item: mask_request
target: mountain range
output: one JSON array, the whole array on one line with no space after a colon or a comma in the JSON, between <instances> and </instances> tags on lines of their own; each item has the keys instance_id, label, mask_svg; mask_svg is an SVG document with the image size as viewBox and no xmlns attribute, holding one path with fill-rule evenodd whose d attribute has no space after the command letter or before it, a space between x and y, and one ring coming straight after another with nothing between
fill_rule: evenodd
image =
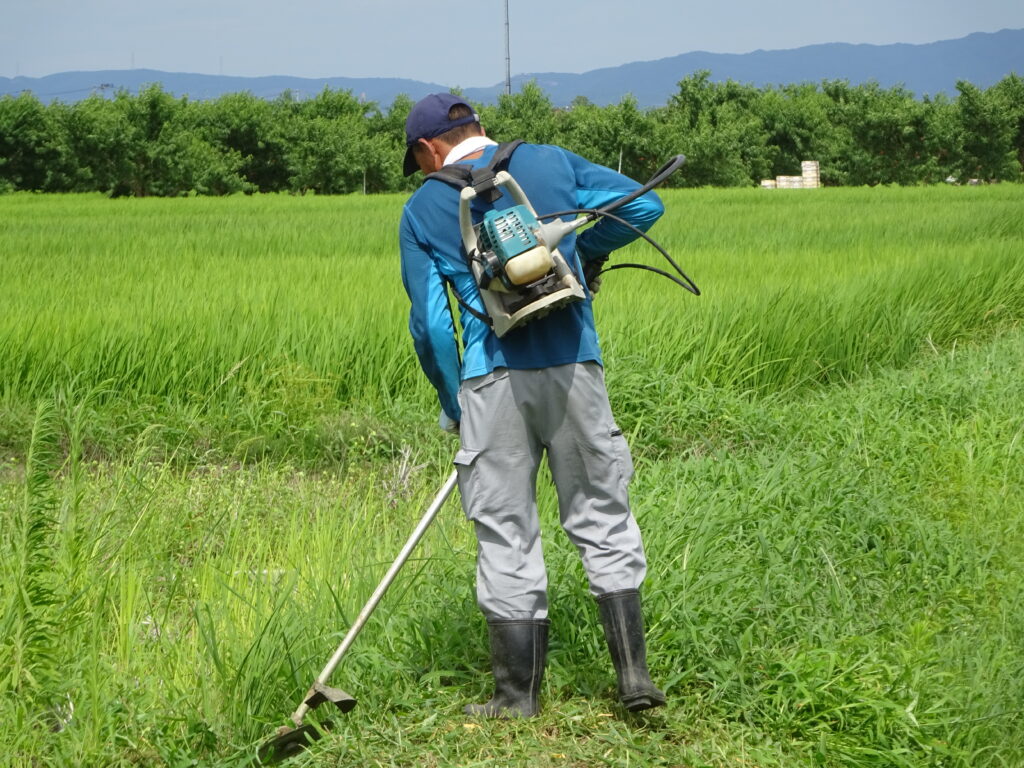
<instances>
[{"instance_id":1,"label":"mountain range","mask_svg":"<svg viewBox=\"0 0 1024 768\"><path fill-rule=\"evenodd\" d=\"M829 43L784 50L759 50L743 54L693 52L651 61L636 62L581 73L526 73L511 78L514 92L525 82L536 81L556 105L567 105L581 95L598 105L616 103L631 93L643 107L663 106L677 89L677 83L692 73L707 69L712 81L732 80L760 87L828 80L845 80L854 85L873 81L884 87L902 86L918 96L954 95L957 80L965 80L986 89L1013 72L1024 76L1024 28L990 33L975 33L958 39L922 44L897 44L881 45ZM399 93L417 99L432 92L449 90L458 83L442 84L396 78L304 78L285 76L247 77L163 72L154 70L133 69L59 73L37 78L0 78L0 95L30 91L43 101L76 101L94 93L110 95L121 89L134 93L147 84L160 83L165 91L198 100L213 99L227 93L246 91L270 100L289 90L297 99L312 96L326 88L348 90L361 98L387 107ZM462 93L475 103L494 103L504 90L504 82L488 87L462 88Z\"/></svg>"}]
</instances>

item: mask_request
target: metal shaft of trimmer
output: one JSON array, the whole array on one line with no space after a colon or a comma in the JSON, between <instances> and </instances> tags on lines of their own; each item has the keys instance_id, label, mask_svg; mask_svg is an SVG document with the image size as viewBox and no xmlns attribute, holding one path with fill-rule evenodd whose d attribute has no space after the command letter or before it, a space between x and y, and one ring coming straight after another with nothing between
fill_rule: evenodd
<instances>
[{"instance_id":1,"label":"metal shaft of trimmer","mask_svg":"<svg viewBox=\"0 0 1024 768\"><path fill-rule=\"evenodd\" d=\"M453 470L412 533L401 551L358 616L341 643L316 680L320 684L325 684L344 655L350 647L420 540L457 484L457 471ZM304 701L290 717L297 727L302 725L303 719L311 707Z\"/></svg>"}]
</instances>

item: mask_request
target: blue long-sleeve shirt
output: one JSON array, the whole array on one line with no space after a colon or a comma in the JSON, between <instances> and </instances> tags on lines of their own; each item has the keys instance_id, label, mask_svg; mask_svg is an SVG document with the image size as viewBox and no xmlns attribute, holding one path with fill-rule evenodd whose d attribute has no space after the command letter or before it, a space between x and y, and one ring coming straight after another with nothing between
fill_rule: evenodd
<instances>
[{"instance_id":1,"label":"blue long-sleeve shirt","mask_svg":"<svg viewBox=\"0 0 1024 768\"><path fill-rule=\"evenodd\" d=\"M457 397L461 381L490 372L496 368L531 369L578 362L602 360L589 296L515 329L499 339L485 322L459 306L463 348L461 358L444 280L450 281L463 299L481 314L485 311L463 248L458 221L459 190L441 180L429 179L410 197L404 208L400 226L401 269L403 282L411 302L409 327L421 366L437 391L442 409L454 422L462 419ZM556 146L522 144L514 152L507 166L539 215L574 209L603 207L639 188L637 182ZM613 220L601 219L586 231L565 236L557 248L582 278L581 264L608 254L638 237L635 232ZM650 192L616 210L617 215L645 232L664 212L657 194ZM473 202L474 221L478 223L486 209L510 207L515 202L505 193L492 205L478 199ZM476 168L487 164L497 149L490 145L479 159L460 161Z\"/></svg>"}]
</instances>

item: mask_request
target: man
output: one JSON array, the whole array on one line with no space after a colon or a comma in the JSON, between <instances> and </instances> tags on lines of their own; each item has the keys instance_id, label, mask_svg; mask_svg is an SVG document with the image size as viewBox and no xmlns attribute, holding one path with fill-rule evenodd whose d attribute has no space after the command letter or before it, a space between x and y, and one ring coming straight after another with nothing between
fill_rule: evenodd
<instances>
[{"instance_id":1,"label":"man","mask_svg":"<svg viewBox=\"0 0 1024 768\"><path fill-rule=\"evenodd\" d=\"M637 711L664 704L666 696L654 686L648 673L639 590L647 569L640 533L628 503L627 487L633 471L628 447L610 412L589 293L587 297L497 337L483 318L484 306L463 249L458 222L459 190L441 179L428 179L405 204L400 229L402 279L411 301L410 330L422 368L439 394L442 426L459 433L461 446L455 458L464 513L474 525L478 542L477 600L487 622L496 692L489 702L465 707L468 714L495 717L533 716L538 713L538 694L544 670L548 633L547 587L535 497L536 476L544 452L558 493L561 525L579 551L598 607L618 679L618 694L626 709ZM635 182L556 146L521 144L506 166L539 214L603 206L639 188ZM432 94L416 104L407 118L404 173L432 173L452 163L486 167L496 150L469 104L450 94ZM628 227L604 218L580 235L567 235L557 247L575 271L596 289L596 276L609 253L637 237ZM648 193L618 209L616 214L645 231L664 210L655 193ZM475 311L460 307L462 350L461 357L445 284ZM477 222L485 209L512 206L507 194L491 205L475 200L473 212Z\"/></svg>"}]
</instances>

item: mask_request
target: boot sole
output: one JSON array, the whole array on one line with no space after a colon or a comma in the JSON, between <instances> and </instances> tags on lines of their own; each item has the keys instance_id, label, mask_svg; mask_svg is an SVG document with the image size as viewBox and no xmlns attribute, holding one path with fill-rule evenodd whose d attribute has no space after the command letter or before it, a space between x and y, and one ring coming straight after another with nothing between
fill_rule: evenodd
<instances>
[{"instance_id":1,"label":"boot sole","mask_svg":"<svg viewBox=\"0 0 1024 768\"><path fill-rule=\"evenodd\" d=\"M539 713L539 709L533 712L529 712L515 707L493 707L488 705L470 704L463 707L463 713L471 717L504 720L520 719L534 717Z\"/></svg>"},{"instance_id":2,"label":"boot sole","mask_svg":"<svg viewBox=\"0 0 1024 768\"><path fill-rule=\"evenodd\" d=\"M624 707L631 712L639 712L665 705L666 701L664 698L658 698L646 695L630 698L632 699L622 701Z\"/></svg>"}]
</instances>

